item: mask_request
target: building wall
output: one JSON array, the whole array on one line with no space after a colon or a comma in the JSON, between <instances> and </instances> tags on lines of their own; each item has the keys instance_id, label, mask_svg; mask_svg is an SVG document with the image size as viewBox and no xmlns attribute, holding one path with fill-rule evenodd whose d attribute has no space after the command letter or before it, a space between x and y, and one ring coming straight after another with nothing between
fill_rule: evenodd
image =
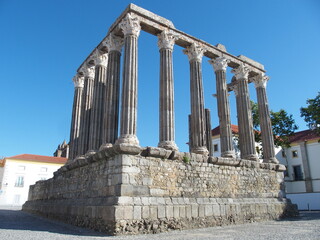
<instances>
[{"instance_id":1,"label":"building wall","mask_svg":"<svg viewBox=\"0 0 320 240\"><path fill-rule=\"evenodd\" d=\"M314 141L307 144L307 148L309 160L311 174L313 189L314 192L320 192L320 144L318 141Z\"/></svg>"},{"instance_id":2,"label":"building wall","mask_svg":"<svg viewBox=\"0 0 320 240\"><path fill-rule=\"evenodd\" d=\"M0 205L11 205L20 206L27 200L28 196L29 186L40 180L45 180L51 178L53 174L58 168L62 166L61 164L46 163L40 162L36 162L17 160L6 159L5 167L0 168L2 172L2 178L0 186ZM1 177L1 171L0 174Z\"/></svg>"},{"instance_id":3,"label":"building wall","mask_svg":"<svg viewBox=\"0 0 320 240\"><path fill-rule=\"evenodd\" d=\"M221 148L220 139L220 135L212 137L212 141L213 155L215 157L221 157ZM237 138L233 137L233 144L235 151L236 157L239 158L240 158L240 151L238 147L238 142ZM214 146L217 145L217 151L213 151L215 150Z\"/></svg>"},{"instance_id":4,"label":"building wall","mask_svg":"<svg viewBox=\"0 0 320 240\"><path fill-rule=\"evenodd\" d=\"M287 167L287 171L285 175L285 183L287 196L293 203L297 204L299 210L320 210L320 200L319 196L320 192L320 143L316 140L306 142L306 147L309 164L310 173L312 181L312 188L313 192L307 193L305 178L305 171L302 159L302 154L300 145L296 143L291 144L291 148L285 148L285 157L283 157L281 151L277 153L277 159L279 159L280 163ZM303 179L299 180L295 179L294 168L296 166L301 166L302 175ZM295 150L298 156L292 155Z\"/></svg>"},{"instance_id":5,"label":"building wall","mask_svg":"<svg viewBox=\"0 0 320 240\"><path fill-rule=\"evenodd\" d=\"M58 171L53 178L36 184L30 187L29 199L23 207L23 210L62 220L74 224L88 227L113 234L134 233L148 233L159 229L154 226L167 225L166 229L177 229L201 227L260 220L274 219L286 215L289 208L293 207L283 198L283 172L276 165L259 163L247 160L216 158L214 163L206 163L202 155L183 153L175 160L167 159L161 154L157 157L150 157L136 156L123 154L108 158L103 154L97 154L95 158L77 161L65 166Z\"/></svg>"}]
</instances>

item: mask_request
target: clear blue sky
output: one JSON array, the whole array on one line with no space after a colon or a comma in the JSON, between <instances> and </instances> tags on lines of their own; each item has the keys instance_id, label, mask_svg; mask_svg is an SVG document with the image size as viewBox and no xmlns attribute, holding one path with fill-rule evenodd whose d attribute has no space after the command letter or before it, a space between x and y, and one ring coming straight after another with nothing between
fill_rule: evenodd
<instances>
[{"instance_id":1,"label":"clear blue sky","mask_svg":"<svg viewBox=\"0 0 320 240\"><path fill-rule=\"evenodd\" d=\"M267 86L270 108L275 111L282 108L293 115L301 131L306 128L306 123L300 117L299 107L304 106L307 98L314 98L320 90L319 65L320 47L320 0L247 0L243 1L237 0L224 1L218 0L179 1L123 0L68 0L0 0L0 60L1 84L0 105L1 109L0 126L0 156L9 156L25 153L45 155L52 155L58 144L69 137L73 92L72 78L81 63L106 34L110 26L130 2L134 3L172 21L176 28L212 44L223 43L226 47L228 52L236 56L242 54L263 64L271 79ZM156 37L141 32L139 40L139 91L138 114L138 137L142 146L156 146L158 142L158 96L159 56ZM180 150L187 151L188 132L187 117L190 111L189 94L189 68L187 56L182 54L182 48L176 46L174 50L175 98L176 118L176 139ZM203 62L203 73L205 104L211 111L213 128L218 124L216 101L211 95L215 92L215 81L213 69L204 57ZM235 98L233 92L230 97L232 108L232 122L236 124ZM256 96L254 87L250 85L250 95L254 101ZM229 82L232 75L228 73Z\"/></svg>"}]
</instances>

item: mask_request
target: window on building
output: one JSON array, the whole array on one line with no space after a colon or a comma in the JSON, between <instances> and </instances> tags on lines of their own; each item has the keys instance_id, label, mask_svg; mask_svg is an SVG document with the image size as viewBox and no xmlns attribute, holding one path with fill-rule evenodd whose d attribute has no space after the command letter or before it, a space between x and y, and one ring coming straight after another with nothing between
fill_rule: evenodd
<instances>
[{"instance_id":1,"label":"window on building","mask_svg":"<svg viewBox=\"0 0 320 240\"><path fill-rule=\"evenodd\" d=\"M282 150L282 157L285 158L286 158L286 154L284 150Z\"/></svg>"},{"instance_id":2,"label":"window on building","mask_svg":"<svg viewBox=\"0 0 320 240\"><path fill-rule=\"evenodd\" d=\"M292 156L293 158L297 158L298 156L298 152L299 151L296 150L292 151Z\"/></svg>"},{"instance_id":3,"label":"window on building","mask_svg":"<svg viewBox=\"0 0 320 240\"><path fill-rule=\"evenodd\" d=\"M47 167L41 167L40 170L40 172L47 172L48 168L47 170Z\"/></svg>"},{"instance_id":4,"label":"window on building","mask_svg":"<svg viewBox=\"0 0 320 240\"><path fill-rule=\"evenodd\" d=\"M219 151L218 146L218 144L214 144L214 152L218 152Z\"/></svg>"},{"instance_id":5,"label":"window on building","mask_svg":"<svg viewBox=\"0 0 320 240\"><path fill-rule=\"evenodd\" d=\"M15 183L15 187L24 187L24 176L17 176Z\"/></svg>"},{"instance_id":6,"label":"window on building","mask_svg":"<svg viewBox=\"0 0 320 240\"><path fill-rule=\"evenodd\" d=\"M303 175L301 165L295 165L297 166L293 166L293 169L294 181L299 181L303 180Z\"/></svg>"}]
</instances>

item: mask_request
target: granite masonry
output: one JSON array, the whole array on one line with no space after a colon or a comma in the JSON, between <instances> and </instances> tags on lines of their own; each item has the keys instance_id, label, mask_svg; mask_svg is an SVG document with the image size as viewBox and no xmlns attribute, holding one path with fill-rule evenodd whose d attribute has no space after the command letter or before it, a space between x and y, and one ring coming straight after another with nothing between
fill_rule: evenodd
<instances>
[{"instance_id":1,"label":"granite masonry","mask_svg":"<svg viewBox=\"0 0 320 240\"><path fill-rule=\"evenodd\" d=\"M195 228L276 219L297 214L296 206L285 198L283 175L285 168L274 156L273 138L266 92L266 85L268 78L262 65L242 55L236 57L227 52L224 46L220 44L214 46L193 37L176 29L172 22L131 3L110 28L108 34L81 65L73 79L75 88L70 138L70 153L68 162L55 173L53 178L45 181L39 181L30 187L29 198L22 210L115 235L122 234L155 233L177 229ZM159 129L159 147L141 147L136 133L137 97L137 60L138 38L141 30L157 36L158 40L160 64ZM172 60L172 52L175 44L182 47L189 60L190 70L191 111L189 133L190 153L180 152L175 142L174 125L174 98ZM203 56L208 57L216 76L218 115L221 129L222 157L217 158L210 155L209 116L205 110L201 69ZM261 162L255 153L248 84L254 82L257 92L260 116L264 157ZM236 95L241 159L235 157L232 141L229 102L229 91L234 91ZM226 83L226 71L229 66L234 76L230 84ZM124 53L122 80L120 76L121 53ZM122 91L120 95L120 82Z\"/></svg>"}]
</instances>

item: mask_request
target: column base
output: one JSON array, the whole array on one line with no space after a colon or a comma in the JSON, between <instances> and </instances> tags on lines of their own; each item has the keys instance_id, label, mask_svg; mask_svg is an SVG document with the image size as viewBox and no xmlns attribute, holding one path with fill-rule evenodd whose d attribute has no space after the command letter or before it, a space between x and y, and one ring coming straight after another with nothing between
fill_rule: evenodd
<instances>
[{"instance_id":1,"label":"column base","mask_svg":"<svg viewBox=\"0 0 320 240\"><path fill-rule=\"evenodd\" d=\"M279 164L279 161L275 158L271 158L267 159L263 159L264 164L265 163L268 163Z\"/></svg>"},{"instance_id":2,"label":"column base","mask_svg":"<svg viewBox=\"0 0 320 240\"><path fill-rule=\"evenodd\" d=\"M158 146L159 148L163 148L167 150L178 151L178 148L175 142L173 141L163 141L159 142Z\"/></svg>"},{"instance_id":3,"label":"column base","mask_svg":"<svg viewBox=\"0 0 320 240\"><path fill-rule=\"evenodd\" d=\"M114 147L113 146L113 144L109 143L105 143L100 146L99 151L104 150L108 148Z\"/></svg>"},{"instance_id":4,"label":"column base","mask_svg":"<svg viewBox=\"0 0 320 240\"><path fill-rule=\"evenodd\" d=\"M226 151L221 153L221 157L230 158L235 158L235 152L233 151Z\"/></svg>"},{"instance_id":5,"label":"column base","mask_svg":"<svg viewBox=\"0 0 320 240\"><path fill-rule=\"evenodd\" d=\"M255 161L258 161L259 159L257 155L253 154L249 154L249 155L243 157L243 159Z\"/></svg>"},{"instance_id":6,"label":"column base","mask_svg":"<svg viewBox=\"0 0 320 240\"><path fill-rule=\"evenodd\" d=\"M206 155L206 157L209 153L209 152L206 147L202 146L198 147L193 147L191 150L192 153L200 154L202 155Z\"/></svg>"},{"instance_id":7,"label":"column base","mask_svg":"<svg viewBox=\"0 0 320 240\"><path fill-rule=\"evenodd\" d=\"M123 134L116 140L115 145L118 145L123 144L130 145L139 146L139 141L136 135L128 134Z\"/></svg>"}]
</instances>

